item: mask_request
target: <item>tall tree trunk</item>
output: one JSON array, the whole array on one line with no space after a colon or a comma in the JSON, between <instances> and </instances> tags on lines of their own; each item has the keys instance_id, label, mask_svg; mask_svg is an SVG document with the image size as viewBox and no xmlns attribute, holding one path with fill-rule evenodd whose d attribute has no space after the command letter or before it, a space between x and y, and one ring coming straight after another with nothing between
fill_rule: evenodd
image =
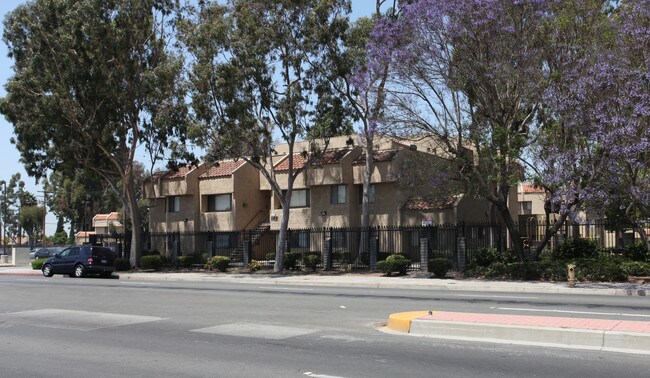
<instances>
[{"instance_id":1,"label":"tall tree trunk","mask_svg":"<svg viewBox=\"0 0 650 378\"><path fill-rule=\"evenodd\" d=\"M131 236L130 257L130 262L132 266L138 266L142 255L142 240L140 224L140 217L135 188L132 176L128 174L125 180L125 189L131 222L131 228L132 232ZM125 233L126 231L126 225L123 225Z\"/></svg>"},{"instance_id":2,"label":"tall tree trunk","mask_svg":"<svg viewBox=\"0 0 650 378\"><path fill-rule=\"evenodd\" d=\"M274 267L274 272L281 272L284 268L284 258L287 242L288 227L290 208L289 203L291 202L287 200L286 203L282 203L282 216L279 233L278 240L276 248L276 257Z\"/></svg>"},{"instance_id":3,"label":"tall tree trunk","mask_svg":"<svg viewBox=\"0 0 650 378\"><path fill-rule=\"evenodd\" d=\"M500 215L506 227L509 231L513 249L519 261L524 261L524 254L523 241L521 237L520 233L514 222L507 205L502 202L497 202L495 204Z\"/></svg>"}]
</instances>

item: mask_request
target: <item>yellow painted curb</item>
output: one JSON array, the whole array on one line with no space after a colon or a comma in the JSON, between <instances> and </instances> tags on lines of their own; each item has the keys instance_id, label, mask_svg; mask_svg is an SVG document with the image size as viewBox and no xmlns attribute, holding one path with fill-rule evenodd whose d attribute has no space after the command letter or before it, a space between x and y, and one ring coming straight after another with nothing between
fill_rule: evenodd
<instances>
[{"instance_id":1,"label":"yellow painted curb","mask_svg":"<svg viewBox=\"0 0 650 378\"><path fill-rule=\"evenodd\" d=\"M409 312L395 313L390 315L388 323L387 328L395 331L408 333L410 330L411 321L422 316L427 315L430 311L415 311Z\"/></svg>"}]
</instances>

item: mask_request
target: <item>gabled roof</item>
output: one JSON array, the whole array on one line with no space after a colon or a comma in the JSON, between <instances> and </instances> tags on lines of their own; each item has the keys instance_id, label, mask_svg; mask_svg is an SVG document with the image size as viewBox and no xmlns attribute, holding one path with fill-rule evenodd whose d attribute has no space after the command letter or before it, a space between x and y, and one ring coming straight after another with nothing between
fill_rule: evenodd
<instances>
[{"instance_id":1,"label":"gabled roof","mask_svg":"<svg viewBox=\"0 0 650 378\"><path fill-rule=\"evenodd\" d=\"M93 218L93 219L98 220L118 220L119 218L119 213L117 212L112 212L108 214L96 214Z\"/></svg>"},{"instance_id":2,"label":"gabled roof","mask_svg":"<svg viewBox=\"0 0 650 378\"><path fill-rule=\"evenodd\" d=\"M377 151L373 152L373 162L383 162L392 161L400 150L385 150L383 151ZM353 161L353 165L364 165L366 162L366 157L364 152Z\"/></svg>"},{"instance_id":3,"label":"gabled roof","mask_svg":"<svg viewBox=\"0 0 650 378\"><path fill-rule=\"evenodd\" d=\"M293 156L293 168L294 170L302 168L306 162L306 158L300 153L294 153ZM285 156L275 167L275 172L285 172L289 170L289 156Z\"/></svg>"},{"instance_id":4,"label":"gabled roof","mask_svg":"<svg viewBox=\"0 0 650 378\"><path fill-rule=\"evenodd\" d=\"M347 148L345 149L339 149L327 150L321 154L321 156L316 160L316 164L319 165L337 164L340 163L341 159L351 151L351 149Z\"/></svg>"},{"instance_id":5,"label":"gabled roof","mask_svg":"<svg viewBox=\"0 0 650 378\"><path fill-rule=\"evenodd\" d=\"M231 176L234 172L234 171L246 162L243 160L236 160L238 161L230 160L222 161L217 163L213 166L206 172L199 176L199 179L204 179L224 177Z\"/></svg>"},{"instance_id":6,"label":"gabled roof","mask_svg":"<svg viewBox=\"0 0 650 378\"><path fill-rule=\"evenodd\" d=\"M195 166L183 166L179 167L177 171L170 171L172 170L161 172L157 172L153 174L150 178L145 179L146 182L149 182L151 180L156 181L174 179L183 178L192 170L196 168Z\"/></svg>"},{"instance_id":7,"label":"gabled roof","mask_svg":"<svg viewBox=\"0 0 650 378\"><path fill-rule=\"evenodd\" d=\"M425 200L421 199L411 199L406 202L403 209L412 210L441 210L446 209L453 208L456 202L456 200L452 198L446 200L430 201Z\"/></svg>"}]
</instances>

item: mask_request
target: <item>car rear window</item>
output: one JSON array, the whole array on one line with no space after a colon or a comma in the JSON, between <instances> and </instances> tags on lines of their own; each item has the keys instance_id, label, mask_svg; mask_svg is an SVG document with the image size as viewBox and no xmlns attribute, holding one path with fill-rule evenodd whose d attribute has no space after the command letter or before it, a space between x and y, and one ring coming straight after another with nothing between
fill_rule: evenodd
<instances>
[{"instance_id":1,"label":"car rear window","mask_svg":"<svg viewBox=\"0 0 650 378\"><path fill-rule=\"evenodd\" d=\"M107 248L101 247L92 247L92 256L98 258L106 259L107 258L111 258L111 259L115 257L115 253L111 250Z\"/></svg>"}]
</instances>

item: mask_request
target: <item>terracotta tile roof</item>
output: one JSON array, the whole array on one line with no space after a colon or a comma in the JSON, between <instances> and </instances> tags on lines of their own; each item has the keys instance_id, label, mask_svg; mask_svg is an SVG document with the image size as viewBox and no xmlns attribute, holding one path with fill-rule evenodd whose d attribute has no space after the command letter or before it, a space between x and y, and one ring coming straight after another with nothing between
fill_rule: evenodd
<instances>
[{"instance_id":1,"label":"terracotta tile roof","mask_svg":"<svg viewBox=\"0 0 650 378\"><path fill-rule=\"evenodd\" d=\"M201 179L224 177L232 175L234 171L246 162L243 160L233 161L235 160L228 160L226 161L221 161L217 163L213 166L206 172L198 177Z\"/></svg>"},{"instance_id":2,"label":"terracotta tile roof","mask_svg":"<svg viewBox=\"0 0 650 378\"><path fill-rule=\"evenodd\" d=\"M375 151L373 154L373 162L383 162L392 161L395 157L399 150L386 150L384 151ZM353 161L353 165L364 165L366 161L365 153L363 153Z\"/></svg>"},{"instance_id":3,"label":"terracotta tile roof","mask_svg":"<svg viewBox=\"0 0 650 378\"><path fill-rule=\"evenodd\" d=\"M80 231L75 234L75 237L86 237L91 235L95 235L97 233L94 231Z\"/></svg>"},{"instance_id":4,"label":"terracotta tile roof","mask_svg":"<svg viewBox=\"0 0 650 378\"><path fill-rule=\"evenodd\" d=\"M293 169L299 169L303 167L306 163L306 159L299 153L293 154ZM284 172L289 170L289 157L287 156L275 166L275 172Z\"/></svg>"},{"instance_id":5,"label":"terracotta tile roof","mask_svg":"<svg viewBox=\"0 0 650 378\"><path fill-rule=\"evenodd\" d=\"M522 184L522 189L523 193L545 193L545 191L543 188L537 187L531 184Z\"/></svg>"},{"instance_id":6,"label":"terracotta tile roof","mask_svg":"<svg viewBox=\"0 0 650 378\"><path fill-rule=\"evenodd\" d=\"M101 220L117 220L119 217L119 213L115 212L112 212L108 214L96 214L94 217L94 219Z\"/></svg>"},{"instance_id":7,"label":"terracotta tile roof","mask_svg":"<svg viewBox=\"0 0 650 378\"><path fill-rule=\"evenodd\" d=\"M152 180L155 182L161 179L167 180L170 179L182 178L186 176L188 172L197 167L191 166L182 166L184 167L179 167L178 171L167 171L154 173L151 178L145 179L145 182L149 182Z\"/></svg>"},{"instance_id":8,"label":"terracotta tile roof","mask_svg":"<svg viewBox=\"0 0 650 378\"><path fill-rule=\"evenodd\" d=\"M348 153L350 152L350 149L337 149L335 150L327 150L321 154L316 163L319 165L336 164L340 163L341 159Z\"/></svg>"},{"instance_id":9,"label":"terracotta tile roof","mask_svg":"<svg viewBox=\"0 0 650 378\"><path fill-rule=\"evenodd\" d=\"M436 202L428 201L420 199L412 199L408 200L404 206L405 209L410 210L439 210L451 208L454 206L455 200L453 199L444 200L440 200Z\"/></svg>"}]
</instances>

